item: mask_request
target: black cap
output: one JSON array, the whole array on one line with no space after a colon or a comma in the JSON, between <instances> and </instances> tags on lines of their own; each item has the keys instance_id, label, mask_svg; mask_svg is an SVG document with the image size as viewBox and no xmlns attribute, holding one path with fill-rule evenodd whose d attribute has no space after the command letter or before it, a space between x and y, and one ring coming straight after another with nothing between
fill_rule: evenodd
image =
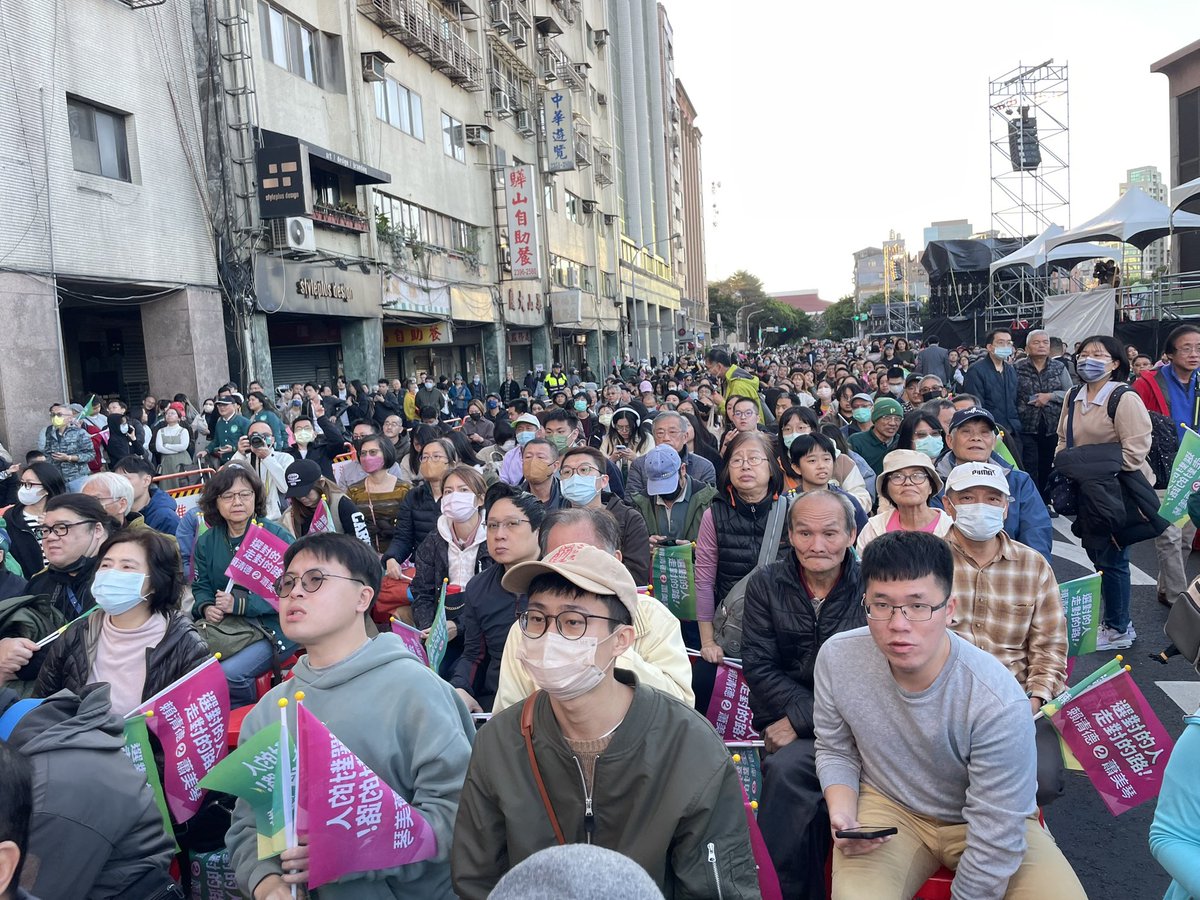
<instances>
[{"instance_id":1,"label":"black cap","mask_svg":"<svg viewBox=\"0 0 1200 900\"><path fill-rule=\"evenodd\" d=\"M994 431L998 431L995 419L989 411L981 407L974 406L956 412L952 418L950 428L951 432L967 422L976 419L982 419L988 422Z\"/></svg>"},{"instance_id":2,"label":"black cap","mask_svg":"<svg viewBox=\"0 0 1200 900\"><path fill-rule=\"evenodd\" d=\"M315 484L323 475L322 469L318 463L310 459L300 459L289 465L286 470L285 479L287 485L286 496L290 498L297 498L307 495L313 488Z\"/></svg>"}]
</instances>

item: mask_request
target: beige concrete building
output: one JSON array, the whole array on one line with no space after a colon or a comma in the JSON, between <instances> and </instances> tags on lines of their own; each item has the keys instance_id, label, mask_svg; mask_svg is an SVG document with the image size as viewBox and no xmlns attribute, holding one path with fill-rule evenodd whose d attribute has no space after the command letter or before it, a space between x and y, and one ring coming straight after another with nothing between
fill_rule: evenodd
<instances>
[{"instance_id":1,"label":"beige concrete building","mask_svg":"<svg viewBox=\"0 0 1200 900\"><path fill-rule=\"evenodd\" d=\"M682 282L682 307L684 314L687 341L699 343L698 336L707 342L710 329L707 292L707 277L705 259L705 211L701 151L701 130L696 126L697 112L681 81L676 79L676 100L679 111L679 179L674 191L682 247L678 261Z\"/></svg>"}]
</instances>

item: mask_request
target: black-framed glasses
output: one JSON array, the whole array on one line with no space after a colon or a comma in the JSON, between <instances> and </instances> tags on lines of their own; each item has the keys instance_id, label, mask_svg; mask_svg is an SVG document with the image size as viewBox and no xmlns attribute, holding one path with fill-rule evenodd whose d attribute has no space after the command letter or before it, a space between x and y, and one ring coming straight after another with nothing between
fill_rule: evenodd
<instances>
[{"instance_id":1,"label":"black-framed glasses","mask_svg":"<svg viewBox=\"0 0 1200 900\"><path fill-rule=\"evenodd\" d=\"M35 526L31 528L31 532L37 541L42 541L47 535L52 534L57 537L66 537L70 529L79 525L96 524L96 520L80 520L80 521L65 523L56 523L52 525L47 525Z\"/></svg>"},{"instance_id":2,"label":"black-framed glasses","mask_svg":"<svg viewBox=\"0 0 1200 900\"><path fill-rule=\"evenodd\" d=\"M945 608L948 603L948 599L937 605L918 603L903 605L894 605L880 601L874 601L864 602L867 618L878 621L889 621L894 617L895 611L899 610L907 621L914 622L920 622L929 621L932 617L933 612Z\"/></svg>"},{"instance_id":3,"label":"black-framed glasses","mask_svg":"<svg viewBox=\"0 0 1200 900\"><path fill-rule=\"evenodd\" d=\"M888 478L891 483L896 484L904 484L906 483L916 485L925 484L929 479L928 473L921 471L910 473L906 473L898 471L889 473Z\"/></svg>"},{"instance_id":4,"label":"black-framed glasses","mask_svg":"<svg viewBox=\"0 0 1200 900\"><path fill-rule=\"evenodd\" d=\"M619 620L603 616L586 614L570 611L554 615L545 614L538 611L525 611L518 616L518 623L524 635L532 639L541 638L548 629L550 620L554 621L559 635L568 640L578 640L585 635L590 620L599 619L610 622L621 622Z\"/></svg>"},{"instance_id":5,"label":"black-framed glasses","mask_svg":"<svg viewBox=\"0 0 1200 900\"><path fill-rule=\"evenodd\" d=\"M289 596L298 580L305 593L313 593L319 590L326 578L335 578L357 582L365 586L366 582L359 578L324 572L318 569L309 569L298 576L290 573L286 573L278 578L274 585L276 595L281 598Z\"/></svg>"}]
</instances>

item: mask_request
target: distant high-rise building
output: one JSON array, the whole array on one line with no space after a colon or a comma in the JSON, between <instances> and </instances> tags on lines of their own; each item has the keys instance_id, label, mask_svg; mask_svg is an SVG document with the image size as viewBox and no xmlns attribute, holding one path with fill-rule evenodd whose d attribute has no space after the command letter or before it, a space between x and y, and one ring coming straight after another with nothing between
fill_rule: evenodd
<instances>
[{"instance_id":1,"label":"distant high-rise building","mask_svg":"<svg viewBox=\"0 0 1200 900\"><path fill-rule=\"evenodd\" d=\"M885 276L884 268L885 258L883 249L878 247L868 247L854 252L854 296L856 304L861 302L866 298L884 292Z\"/></svg>"},{"instance_id":2,"label":"distant high-rise building","mask_svg":"<svg viewBox=\"0 0 1200 900\"><path fill-rule=\"evenodd\" d=\"M928 246L931 242L950 240L965 240L970 238L972 234L972 225L965 219L954 219L956 220L935 221L923 230L924 245Z\"/></svg>"},{"instance_id":3,"label":"distant high-rise building","mask_svg":"<svg viewBox=\"0 0 1200 900\"><path fill-rule=\"evenodd\" d=\"M1126 284L1139 280L1151 280L1157 272L1165 272L1167 239L1161 239L1152 243L1143 252L1128 244L1124 245L1122 267L1122 281ZM1124 195L1131 187L1139 188L1154 199L1163 202L1167 202L1167 188L1163 181L1162 174L1156 166L1145 166L1127 170L1125 181L1120 186L1120 195Z\"/></svg>"}]
</instances>

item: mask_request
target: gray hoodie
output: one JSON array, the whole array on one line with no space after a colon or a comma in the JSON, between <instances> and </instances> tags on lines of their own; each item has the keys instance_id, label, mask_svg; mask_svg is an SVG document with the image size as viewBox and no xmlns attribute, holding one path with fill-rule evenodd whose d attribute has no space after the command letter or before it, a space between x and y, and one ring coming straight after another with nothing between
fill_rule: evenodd
<instances>
[{"instance_id":1,"label":"gray hoodie","mask_svg":"<svg viewBox=\"0 0 1200 900\"><path fill-rule=\"evenodd\" d=\"M157 868L165 877L174 852L174 841L165 834L162 819L144 775L135 770L124 753L123 720L111 711L108 683L87 686L80 696L61 690L24 715L11 734L8 744L28 757L33 767L34 816L23 880L39 898L127 899L129 886Z\"/></svg>"},{"instance_id":2,"label":"gray hoodie","mask_svg":"<svg viewBox=\"0 0 1200 900\"><path fill-rule=\"evenodd\" d=\"M381 634L345 659L321 670L309 665L307 656L301 657L290 679L268 692L245 719L239 740L243 741L279 718L278 700L303 690L305 707L384 781L401 795L429 822L437 836L438 852L434 859L391 869L354 874L318 889L321 900L369 900L404 897L408 900L451 898L449 852L459 798L470 757L475 728L466 707L450 686L428 668L394 634ZM258 861L254 813L244 800L238 800L226 841L240 888L248 895L268 875L282 873L278 857ZM287 706L290 725L295 735L295 702Z\"/></svg>"}]
</instances>

